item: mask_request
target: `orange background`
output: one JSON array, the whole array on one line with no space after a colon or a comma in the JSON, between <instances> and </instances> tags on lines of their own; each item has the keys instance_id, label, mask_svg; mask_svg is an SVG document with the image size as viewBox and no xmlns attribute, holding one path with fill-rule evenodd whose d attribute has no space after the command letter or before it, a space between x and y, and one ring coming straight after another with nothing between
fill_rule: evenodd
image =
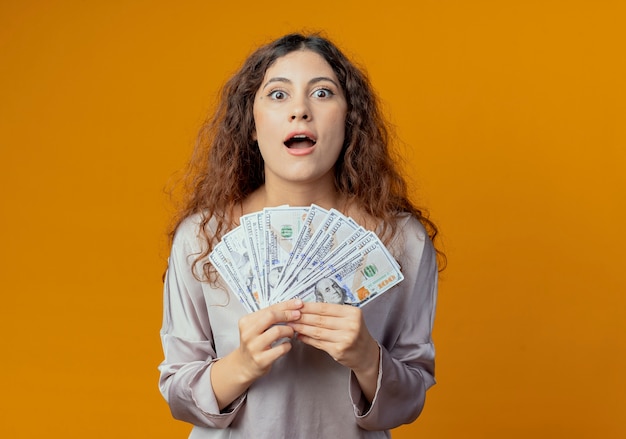
<instances>
[{"instance_id":1,"label":"orange background","mask_svg":"<svg viewBox=\"0 0 626 439\"><path fill-rule=\"evenodd\" d=\"M450 264L442 276L436 328L438 385L430 391L426 408L419 421L394 431L394 437L451 438L626 438L626 335L625 216L626 172L626 13L623 1L327 1L306 2L116 1L26 1L0 2L0 116L1 290L0 323L2 366L1 437L184 438L190 427L172 419L157 389L157 365L160 361L161 275L167 254L164 232L170 211L164 187L189 156L197 128L214 101L217 89L254 47L291 30L323 30L366 69L404 143L417 194L440 226Z\"/></svg>"}]
</instances>

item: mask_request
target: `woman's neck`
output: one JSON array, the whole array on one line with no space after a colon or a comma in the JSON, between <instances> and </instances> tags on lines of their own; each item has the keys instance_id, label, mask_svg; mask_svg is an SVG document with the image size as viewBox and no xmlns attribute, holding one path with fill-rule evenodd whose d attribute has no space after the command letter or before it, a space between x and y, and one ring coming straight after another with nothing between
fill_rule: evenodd
<instances>
[{"instance_id":1,"label":"woman's neck","mask_svg":"<svg viewBox=\"0 0 626 439\"><path fill-rule=\"evenodd\" d=\"M315 204L327 209L335 208L340 209L343 207L345 201L341 195L335 190L334 185L303 185L291 184L287 185L273 184L265 184L260 187L249 196L244 202L242 206L243 213L246 214L259 211L266 207L274 207L283 205L298 206L308 206Z\"/></svg>"},{"instance_id":2,"label":"woman's neck","mask_svg":"<svg viewBox=\"0 0 626 439\"><path fill-rule=\"evenodd\" d=\"M264 184L247 197L241 205L240 216L260 211L267 207L274 207L288 205L293 207L308 206L315 204L326 209L334 208L340 210L343 214L351 217L366 229L375 230L380 223L369 215L358 206L349 202L346 198L336 191L334 185L302 185L290 184L283 187L279 185Z\"/></svg>"}]
</instances>

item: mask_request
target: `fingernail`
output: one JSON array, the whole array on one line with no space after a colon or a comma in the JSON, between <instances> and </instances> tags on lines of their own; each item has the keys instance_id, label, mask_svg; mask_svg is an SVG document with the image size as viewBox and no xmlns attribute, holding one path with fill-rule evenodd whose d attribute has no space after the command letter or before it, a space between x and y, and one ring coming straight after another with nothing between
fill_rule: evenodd
<instances>
[{"instance_id":1,"label":"fingernail","mask_svg":"<svg viewBox=\"0 0 626 439\"><path fill-rule=\"evenodd\" d=\"M300 298L296 298L294 304L296 305L300 305L302 304L302 300Z\"/></svg>"},{"instance_id":2,"label":"fingernail","mask_svg":"<svg viewBox=\"0 0 626 439\"><path fill-rule=\"evenodd\" d=\"M300 318L301 314L299 310L293 310L292 312L292 316L295 320L296 319Z\"/></svg>"}]
</instances>

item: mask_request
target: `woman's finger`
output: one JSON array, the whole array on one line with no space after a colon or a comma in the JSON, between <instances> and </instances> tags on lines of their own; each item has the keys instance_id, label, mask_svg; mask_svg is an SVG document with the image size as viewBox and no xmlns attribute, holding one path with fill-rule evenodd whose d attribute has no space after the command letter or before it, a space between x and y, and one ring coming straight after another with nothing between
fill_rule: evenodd
<instances>
[{"instance_id":1,"label":"woman's finger","mask_svg":"<svg viewBox=\"0 0 626 439\"><path fill-rule=\"evenodd\" d=\"M307 302L303 304L301 309L302 313L306 313L322 315L331 316L342 316L351 311L357 310L358 312L359 309L352 306L327 303L319 302Z\"/></svg>"},{"instance_id":2,"label":"woman's finger","mask_svg":"<svg viewBox=\"0 0 626 439\"><path fill-rule=\"evenodd\" d=\"M288 301L279 303L247 315L241 318L239 322L240 334L249 333L250 336L258 335L264 332L270 327L277 324L284 323L296 320L301 317L301 309L303 304L301 299L293 299Z\"/></svg>"}]
</instances>

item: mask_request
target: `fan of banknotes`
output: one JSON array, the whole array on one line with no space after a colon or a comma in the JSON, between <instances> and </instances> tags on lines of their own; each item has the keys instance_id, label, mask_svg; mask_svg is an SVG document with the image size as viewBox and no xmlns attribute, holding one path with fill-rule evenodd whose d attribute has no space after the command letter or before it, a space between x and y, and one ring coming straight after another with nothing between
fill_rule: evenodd
<instances>
[{"instance_id":1,"label":"fan of banknotes","mask_svg":"<svg viewBox=\"0 0 626 439\"><path fill-rule=\"evenodd\" d=\"M379 239L376 234L361 227L352 219L333 209L327 210L315 205L307 207L293 207L285 206L270 208L240 217L240 225L225 235L208 256L211 262L248 311L252 312L276 303L298 297L305 301L312 301L347 304L362 306L404 280L399 265Z\"/></svg>"}]
</instances>

